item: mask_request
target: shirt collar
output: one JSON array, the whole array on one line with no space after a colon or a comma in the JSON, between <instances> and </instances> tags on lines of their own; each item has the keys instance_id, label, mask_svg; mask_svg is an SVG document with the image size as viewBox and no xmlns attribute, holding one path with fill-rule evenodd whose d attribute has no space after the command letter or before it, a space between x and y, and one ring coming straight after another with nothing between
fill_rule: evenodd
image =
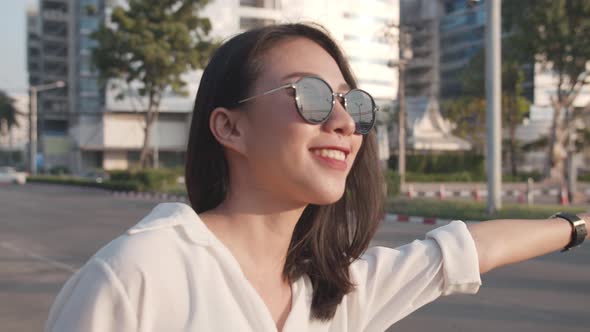
<instances>
[{"instance_id":1,"label":"shirt collar","mask_svg":"<svg viewBox=\"0 0 590 332\"><path fill-rule=\"evenodd\" d=\"M143 232L175 227L181 227L187 236L193 243L206 246L211 244L211 233L193 209L189 206L183 203L162 203L157 205L154 209L137 224L126 232L131 235Z\"/></svg>"}]
</instances>

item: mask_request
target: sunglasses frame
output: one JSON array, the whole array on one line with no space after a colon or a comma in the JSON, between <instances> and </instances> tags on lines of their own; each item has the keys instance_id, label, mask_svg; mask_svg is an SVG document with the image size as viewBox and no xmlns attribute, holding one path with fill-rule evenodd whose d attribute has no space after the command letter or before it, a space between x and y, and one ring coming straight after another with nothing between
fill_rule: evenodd
<instances>
[{"instance_id":1,"label":"sunglasses frame","mask_svg":"<svg viewBox=\"0 0 590 332\"><path fill-rule=\"evenodd\" d=\"M355 121L355 132L364 135L368 134L374 126L376 119L375 113L379 111L379 108L377 107L373 97L369 93L364 90L356 88L352 89L345 93L334 92L328 83L320 77L314 76L303 76L295 82L286 84L263 92L258 94L238 101L237 104L241 104L265 95L271 94L282 89L291 88L295 90L295 98L298 114L307 122L313 124L321 124L329 119L334 109L337 98L341 99L348 114L348 110L345 96L354 91L359 91L367 95L370 99L372 106L371 110L373 117L369 129L365 131L358 131L357 124ZM331 107L324 119L318 121L310 120L304 116L297 91L297 84L305 79L312 79L320 81L328 88L331 93Z\"/></svg>"}]
</instances>

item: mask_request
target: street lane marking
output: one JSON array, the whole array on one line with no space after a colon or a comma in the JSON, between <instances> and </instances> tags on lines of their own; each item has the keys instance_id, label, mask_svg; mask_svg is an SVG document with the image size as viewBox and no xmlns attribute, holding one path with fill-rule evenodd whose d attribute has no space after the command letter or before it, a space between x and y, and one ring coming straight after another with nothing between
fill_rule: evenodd
<instances>
[{"instance_id":1,"label":"street lane marking","mask_svg":"<svg viewBox=\"0 0 590 332\"><path fill-rule=\"evenodd\" d=\"M77 272L78 269L73 266L38 254L31 251L25 250L5 241L0 241L0 247L29 257L45 263L51 266L73 273Z\"/></svg>"}]
</instances>

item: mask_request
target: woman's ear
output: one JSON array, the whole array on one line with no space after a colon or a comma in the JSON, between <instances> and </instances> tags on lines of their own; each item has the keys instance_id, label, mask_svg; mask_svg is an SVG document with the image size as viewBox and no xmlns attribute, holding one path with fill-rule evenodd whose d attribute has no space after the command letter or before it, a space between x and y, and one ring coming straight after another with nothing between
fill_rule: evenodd
<instances>
[{"instance_id":1,"label":"woman's ear","mask_svg":"<svg viewBox=\"0 0 590 332\"><path fill-rule=\"evenodd\" d=\"M240 125L241 112L221 107L217 107L212 111L209 123L210 129L213 135L220 144L225 147L241 154L245 154L245 144L244 140L245 136L243 130Z\"/></svg>"}]
</instances>

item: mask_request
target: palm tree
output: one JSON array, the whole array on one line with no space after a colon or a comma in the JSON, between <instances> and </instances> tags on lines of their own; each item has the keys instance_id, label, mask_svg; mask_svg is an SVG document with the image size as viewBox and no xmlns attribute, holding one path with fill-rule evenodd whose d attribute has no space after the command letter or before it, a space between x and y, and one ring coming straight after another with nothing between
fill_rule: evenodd
<instances>
[{"instance_id":1,"label":"palm tree","mask_svg":"<svg viewBox=\"0 0 590 332\"><path fill-rule=\"evenodd\" d=\"M18 122L17 115L23 114L17 110L14 105L15 100L7 95L4 91L0 91L0 133L6 135L14 126L19 127L21 126Z\"/></svg>"},{"instance_id":2,"label":"palm tree","mask_svg":"<svg viewBox=\"0 0 590 332\"><path fill-rule=\"evenodd\" d=\"M17 110L14 104L14 99L8 96L4 91L0 91L0 135L10 135L12 127L20 127L17 117L17 115L23 115L23 113ZM10 152L8 153L9 163L12 163L12 140L9 136L9 144Z\"/></svg>"}]
</instances>

